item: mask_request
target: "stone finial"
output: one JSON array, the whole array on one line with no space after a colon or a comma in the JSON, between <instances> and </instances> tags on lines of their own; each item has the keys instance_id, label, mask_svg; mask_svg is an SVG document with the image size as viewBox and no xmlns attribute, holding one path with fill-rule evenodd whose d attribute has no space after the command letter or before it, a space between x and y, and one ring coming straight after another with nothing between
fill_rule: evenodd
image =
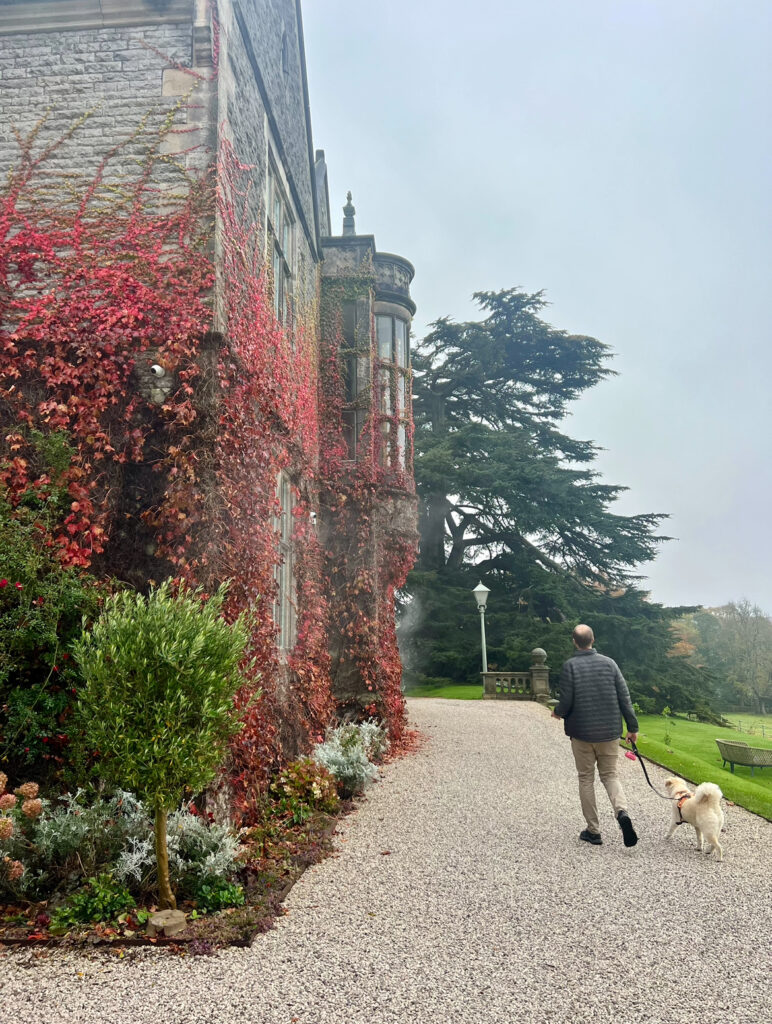
<instances>
[{"instance_id":1,"label":"stone finial","mask_svg":"<svg viewBox=\"0 0 772 1024\"><path fill-rule=\"evenodd\" d=\"M343 236L352 236L356 235L355 220L355 208L352 203L352 193L348 190L347 197L347 202L343 209L344 215L342 232Z\"/></svg>"},{"instance_id":2,"label":"stone finial","mask_svg":"<svg viewBox=\"0 0 772 1024\"><path fill-rule=\"evenodd\" d=\"M545 650L541 648L535 648L531 653L534 665L544 665L547 655Z\"/></svg>"}]
</instances>

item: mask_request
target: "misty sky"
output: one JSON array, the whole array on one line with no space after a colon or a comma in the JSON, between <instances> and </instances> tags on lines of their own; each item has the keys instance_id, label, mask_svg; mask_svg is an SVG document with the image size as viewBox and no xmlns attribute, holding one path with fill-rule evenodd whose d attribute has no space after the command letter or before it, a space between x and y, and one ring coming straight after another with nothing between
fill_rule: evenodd
<instances>
[{"instance_id":1,"label":"misty sky","mask_svg":"<svg viewBox=\"0 0 772 1024\"><path fill-rule=\"evenodd\" d=\"M644 571L654 600L665 603L714 605L745 597L772 613L770 438L772 219L772 2L765 0L544 0L531 3L447 0L303 0L314 145L326 151L336 232L347 188L353 190L358 232L375 234L379 249L404 255L415 264L416 337L437 317L475 318L471 292L517 286L548 294L547 321L572 332L593 335L613 347L615 376L577 402L565 431L604 447L597 464L607 482L629 486L616 511L671 513L664 531L676 537Z\"/></svg>"}]
</instances>

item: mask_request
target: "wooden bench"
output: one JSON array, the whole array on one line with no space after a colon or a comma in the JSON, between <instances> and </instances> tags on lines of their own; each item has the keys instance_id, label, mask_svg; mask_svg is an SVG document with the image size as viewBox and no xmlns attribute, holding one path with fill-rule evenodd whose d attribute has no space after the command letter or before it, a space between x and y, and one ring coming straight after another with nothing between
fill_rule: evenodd
<instances>
[{"instance_id":1,"label":"wooden bench","mask_svg":"<svg viewBox=\"0 0 772 1024\"><path fill-rule=\"evenodd\" d=\"M772 748L762 748L752 747L741 741L730 741L715 739L723 760L722 768L729 762L733 773L735 764L749 766L753 776L755 767L765 768L772 765Z\"/></svg>"}]
</instances>

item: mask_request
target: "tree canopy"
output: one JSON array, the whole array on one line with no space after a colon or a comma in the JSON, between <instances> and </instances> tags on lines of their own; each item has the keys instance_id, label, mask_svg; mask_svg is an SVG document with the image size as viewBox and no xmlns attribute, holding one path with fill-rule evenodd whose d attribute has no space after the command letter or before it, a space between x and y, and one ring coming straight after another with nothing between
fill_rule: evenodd
<instances>
[{"instance_id":1,"label":"tree canopy","mask_svg":"<svg viewBox=\"0 0 772 1024\"><path fill-rule=\"evenodd\" d=\"M592 442L573 439L560 429L571 402L611 374L608 347L596 339L559 330L542 320L545 296L514 289L474 295L484 315L480 321L457 323L443 317L414 351L415 472L419 502L420 556L404 590L400 634L408 679L467 682L480 671L479 621L469 592L480 577L491 589L487 621L489 666L502 670L527 668L533 646L546 649L554 679L571 651L570 633L576 621L591 621L601 650L620 661L636 696L650 707L688 707L710 696L709 677L673 650L672 619L692 609L666 609L647 600L639 585L639 566L653 557L664 537L657 532L665 514L619 515L612 508L623 487L603 483L593 465L599 448Z\"/></svg>"},{"instance_id":2,"label":"tree canopy","mask_svg":"<svg viewBox=\"0 0 772 1024\"><path fill-rule=\"evenodd\" d=\"M415 465L420 505L421 569L454 568L473 560L481 571L506 570L513 560L535 563L550 571L569 572L580 581L612 588L635 580L634 567L652 558L661 539L654 533L664 516L656 513L622 517L609 509L624 488L602 483L591 466L598 450L593 443L574 440L557 429L569 403L612 372L606 366L607 346L593 338L565 333L546 324L539 315L545 304L542 293L529 294L516 290L475 293L476 300L487 315L481 321L457 324L443 317L414 352Z\"/></svg>"},{"instance_id":3,"label":"tree canopy","mask_svg":"<svg viewBox=\"0 0 772 1024\"><path fill-rule=\"evenodd\" d=\"M761 608L747 600L735 601L717 608L703 609L687 614L676 623L676 630L682 652L693 666L707 671L715 678L718 697L728 703L752 703L761 713L765 713L772 699L772 620Z\"/></svg>"}]
</instances>

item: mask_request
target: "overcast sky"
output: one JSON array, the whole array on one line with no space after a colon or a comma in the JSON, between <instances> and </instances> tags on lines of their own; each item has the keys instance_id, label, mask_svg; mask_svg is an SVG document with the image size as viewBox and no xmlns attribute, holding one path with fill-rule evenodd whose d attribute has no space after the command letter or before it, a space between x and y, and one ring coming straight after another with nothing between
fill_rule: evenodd
<instances>
[{"instance_id":1,"label":"overcast sky","mask_svg":"<svg viewBox=\"0 0 772 1024\"><path fill-rule=\"evenodd\" d=\"M653 599L665 603L715 605L746 597L772 613L772 566L770 557L772 328L772 0L492 0L389 0L303 0L314 145L326 151L336 232L347 190L352 189L359 233L375 233L379 249L402 254L415 264L416 337L435 317L475 318L472 292L518 286L548 294L547 321L572 332L592 335L611 345L618 374L578 402L564 429L605 448L597 464L607 482L630 487L615 508L621 513L669 512L666 532L676 537L645 570Z\"/></svg>"}]
</instances>

